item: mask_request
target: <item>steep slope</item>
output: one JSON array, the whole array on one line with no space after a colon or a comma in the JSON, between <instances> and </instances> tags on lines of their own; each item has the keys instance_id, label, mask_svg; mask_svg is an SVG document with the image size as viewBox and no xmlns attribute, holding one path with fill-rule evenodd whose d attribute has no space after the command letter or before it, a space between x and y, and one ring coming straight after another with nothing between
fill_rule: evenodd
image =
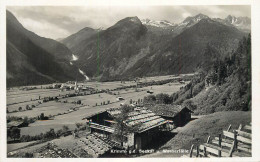
<instances>
[{"instance_id":1,"label":"steep slope","mask_svg":"<svg viewBox=\"0 0 260 162\"><path fill-rule=\"evenodd\" d=\"M54 81L60 81L75 80L75 73L79 70L75 67L70 65L69 62L72 55L70 50L62 44L51 39L47 39L39 36L25 29L11 13L7 10L7 86L16 86L25 85L46 83L50 83ZM78 77L83 79L83 76Z\"/></svg>"},{"instance_id":2,"label":"steep slope","mask_svg":"<svg viewBox=\"0 0 260 162\"><path fill-rule=\"evenodd\" d=\"M146 42L147 31L146 27L142 25L141 21L136 17L129 17L120 21L113 26L104 31L100 31L99 36L98 34L85 41L82 41L73 52L79 56L78 62L77 60L76 63L87 75L92 77L98 75L99 72L103 76L108 75L112 76L119 75L126 67L128 63L132 61L134 65L135 61L132 57L144 57L142 55L138 56L138 54L142 48L146 48L148 42Z\"/></svg>"},{"instance_id":3,"label":"steep slope","mask_svg":"<svg viewBox=\"0 0 260 162\"><path fill-rule=\"evenodd\" d=\"M13 44L8 41L7 44L7 86L16 86L32 84L39 84L44 83L53 82L56 80L55 79L47 75L45 75L37 71L37 70L28 57L16 48Z\"/></svg>"},{"instance_id":4,"label":"steep slope","mask_svg":"<svg viewBox=\"0 0 260 162\"><path fill-rule=\"evenodd\" d=\"M187 73L194 72L203 60L213 58L207 58L203 56L203 52L207 46L210 46L218 52L220 57L227 55L231 51L236 48L239 41L244 35L243 33L239 31L235 28L226 26L214 21L208 19L204 19L195 25L187 29L177 36L173 38L169 41L162 42L159 44L155 45L156 51L154 51L153 55L150 55L143 59L138 61L128 72L132 74L143 75L159 75L166 74ZM141 71L140 69L146 69Z\"/></svg>"},{"instance_id":5,"label":"steep slope","mask_svg":"<svg viewBox=\"0 0 260 162\"><path fill-rule=\"evenodd\" d=\"M251 110L251 38L250 33L247 38L245 37L238 42L238 46L235 50L225 57L215 57L215 60L202 64L199 71L199 75L193 78L190 83L186 85L183 89L177 92L172 95L174 103L179 104L184 104L191 109L197 114L207 114L220 111L228 111L241 110L246 111ZM212 47L206 47L209 49L204 51L204 55L215 55L217 54L215 50L208 50Z\"/></svg>"},{"instance_id":6,"label":"steep slope","mask_svg":"<svg viewBox=\"0 0 260 162\"><path fill-rule=\"evenodd\" d=\"M76 33L73 34L68 37L61 40L59 41L64 44L70 49L73 51L75 48L74 46L80 43L81 42L86 40L92 36L97 33L97 30L90 28L87 27L82 29Z\"/></svg>"},{"instance_id":7,"label":"steep slope","mask_svg":"<svg viewBox=\"0 0 260 162\"><path fill-rule=\"evenodd\" d=\"M190 149L192 144L202 144L206 142L208 138L208 136L211 136L211 139L215 137L219 134L223 134L223 130L229 129L228 128L230 124L232 125L231 130L232 131L238 128L240 124L245 125L249 124L252 121L251 112L235 111L231 111L229 112L219 112L208 115L203 116L197 119L191 121L184 126L183 127L179 127L176 129L178 132L175 136L162 146L161 146L160 150L166 149L171 150L186 149ZM148 154L144 156L141 156L144 158L149 157L147 158L158 157L156 158L163 157L180 157L184 154L182 153L170 153L166 154L161 151L152 154Z\"/></svg>"},{"instance_id":8,"label":"steep slope","mask_svg":"<svg viewBox=\"0 0 260 162\"><path fill-rule=\"evenodd\" d=\"M232 26L228 26L213 20L204 15L200 14L193 17L189 17L177 26L167 24L169 23L154 22L150 20L144 20L140 21L137 17L129 17L122 20L106 30L98 32L100 34L95 34L77 44L73 44L74 48L71 50L80 58L74 63L89 76L95 78L99 77L104 80L124 79L143 76L147 76L173 74L194 72L203 60L212 59L212 57L207 57L203 56L203 52L208 45L218 53L219 57L223 57L237 47L237 43L245 34ZM162 32L165 28L169 29L170 25L173 30L172 32Z\"/></svg>"}]
</instances>

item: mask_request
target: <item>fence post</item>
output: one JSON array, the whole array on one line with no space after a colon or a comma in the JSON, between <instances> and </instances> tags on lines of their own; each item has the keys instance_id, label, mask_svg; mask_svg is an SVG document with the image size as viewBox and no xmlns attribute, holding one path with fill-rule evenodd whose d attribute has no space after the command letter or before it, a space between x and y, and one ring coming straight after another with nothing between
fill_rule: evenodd
<instances>
[{"instance_id":1,"label":"fence post","mask_svg":"<svg viewBox=\"0 0 260 162\"><path fill-rule=\"evenodd\" d=\"M238 143L237 138L237 132L238 131L234 130L234 151L237 150L237 143L238 145L237 141Z\"/></svg>"},{"instance_id":2,"label":"fence post","mask_svg":"<svg viewBox=\"0 0 260 162\"><path fill-rule=\"evenodd\" d=\"M188 156L192 157L193 149L194 148L194 144L192 144L190 151L190 155Z\"/></svg>"},{"instance_id":3,"label":"fence post","mask_svg":"<svg viewBox=\"0 0 260 162\"><path fill-rule=\"evenodd\" d=\"M197 145L196 149L197 153L196 152L196 157L199 157L199 146Z\"/></svg>"},{"instance_id":4,"label":"fence post","mask_svg":"<svg viewBox=\"0 0 260 162\"><path fill-rule=\"evenodd\" d=\"M222 141L221 134L219 134L219 147L222 148L221 143ZM218 157L221 157L221 150L218 150Z\"/></svg>"},{"instance_id":5,"label":"fence post","mask_svg":"<svg viewBox=\"0 0 260 162\"><path fill-rule=\"evenodd\" d=\"M210 135L207 140L207 143L209 143L210 139Z\"/></svg>"},{"instance_id":6,"label":"fence post","mask_svg":"<svg viewBox=\"0 0 260 162\"><path fill-rule=\"evenodd\" d=\"M232 153L237 149L237 133L234 129L233 133L234 131L234 140L232 144L232 146L229 153L229 157L232 157Z\"/></svg>"},{"instance_id":7,"label":"fence post","mask_svg":"<svg viewBox=\"0 0 260 162\"><path fill-rule=\"evenodd\" d=\"M231 149L230 149L228 157L232 157L232 153L234 149L235 143L235 141L233 141Z\"/></svg>"},{"instance_id":8,"label":"fence post","mask_svg":"<svg viewBox=\"0 0 260 162\"><path fill-rule=\"evenodd\" d=\"M206 148L204 145L204 151L203 149L204 153L204 157L207 157Z\"/></svg>"},{"instance_id":9,"label":"fence post","mask_svg":"<svg viewBox=\"0 0 260 162\"><path fill-rule=\"evenodd\" d=\"M222 141L222 138L220 133L219 136L219 147L223 147L221 145Z\"/></svg>"}]
</instances>

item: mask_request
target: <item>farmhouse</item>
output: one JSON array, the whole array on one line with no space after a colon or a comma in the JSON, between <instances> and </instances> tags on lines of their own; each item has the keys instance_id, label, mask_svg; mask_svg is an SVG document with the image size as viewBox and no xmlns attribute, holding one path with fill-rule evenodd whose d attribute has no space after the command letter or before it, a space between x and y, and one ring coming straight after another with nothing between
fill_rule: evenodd
<instances>
[{"instance_id":1,"label":"farmhouse","mask_svg":"<svg viewBox=\"0 0 260 162\"><path fill-rule=\"evenodd\" d=\"M160 116L166 120L169 120L173 122L174 126L182 126L184 125L191 120L191 113L194 113L191 110L184 106L178 105L158 105L152 109L154 113Z\"/></svg>"},{"instance_id":2,"label":"farmhouse","mask_svg":"<svg viewBox=\"0 0 260 162\"><path fill-rule=\"evenodd\" d=\"M145 107L132 107L130 112L127 115L126 120L123 121L128 127L135 128L127 133L123 133L123 142L122 140L122 135L120 141L115 137L118 132L117 121L117 117L121 116L122 108L110 108L100 112L91 115L82 119L87 119L87 124L90 129L90 134L86 137L79 140L80 145L91 155L95 157L102 156L111 156L111 150L121 150L123 151L129 149L145 149L149 148L149 144L159 140L164 131L168 131L169 129L174 127L183 125L191 119L191 111L186 107L178 106L176 105L169 107L164 108L162 104L159 110L161 111L153 111L152 109ZM154 106L155 109L159 107Z\"/></svg>"},{"instance_id":3,"label":"farmhouse","mask_svg":"<svg viewBox=\"0 0 260 162\"><path fill-rule=\"evenodd\" d=\"M126 137L125 135L126 142L121 143L121 145L125 148L142 149L146 147L149 143L157 138L158 138L159 132L165 129L168 122L168 121L162 118L151 111L145 108L141 108L137 107L130 114L129 112L128 119L124 122L126 122L128 126L137 126L138 124L138 128L132 133L129 133ZM118 115L122 112L120 108L113 108L102 112L95 114L92 115L87 118L89 122L88 123L92 133L98 134L103 137L112 140L112 134L113 134L115 130L112 126L112 125L117 122L114 120L116 115Z\"/></svg>"}]
</instances>

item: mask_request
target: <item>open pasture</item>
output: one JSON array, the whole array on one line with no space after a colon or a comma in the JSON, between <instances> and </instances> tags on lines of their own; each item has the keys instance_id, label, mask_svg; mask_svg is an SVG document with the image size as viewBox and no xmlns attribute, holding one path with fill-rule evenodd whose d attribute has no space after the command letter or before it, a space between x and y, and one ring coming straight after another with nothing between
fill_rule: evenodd
<instances>
[{"instance_id":1,"label":"open pasture","mask_svg":"<svg viewBox=\"0 0 260 162\"><path fill-rule=\"evenodd\" d=\"M7 105L24 102L34 100L39 99L39 95L41 99L45 97L53 97L61 95L69 94L70 93L74 93L74 91L61 91L57 89L33 89L35 90L30 90L26 91L20 90L15 91L11 90L12 91L7 91Z\"/></svg>"},{"instance_id":2,"label":"open pasture","mask_svg":"<svg viewBox=\"0 0 260 162\"><path fill-rule=\"evenodd\" d=\"M21 107L23 111L24 110L25 110L27 105L31 107L32 107L33 104L35 106L39 104L38 101L27 101L29 102L25 102L14 104L10 104L12 105L7 106L9 112L12 112L16 110L19 111L19 107Z\"/></svg>"},{"instance_id":3,"label":"open pasture","mask_svg":"<svg viewBox=\"0 0 260 162\"><path fill-rule=\"evenodd\" d=\"M52 115L58 115L56 114L61 113L68 112L69 109L77 106L78 105L67 103L62 103L54 101L50 101L50 102L43 103L36 107L31 110L24 111L12 113L7 114L7 116L11 116L24 117L24 116L31 117L36 117L40 115L42 113L44 113L45 116Z\"/></svg>"},{"instance_id":4,"label":"open pasture","mask_svg":"<svg viewBox=\"0 0 260 162\"><path fill-rule=\"evenodd\" d=\"M180 90L180 87L185 86L185 84L181 84L177 82L175 83L169 83L162 85L155 85L141 88L144 89L142 90L148 91L148 90L153 92L154 95L161 93L165 93L170 95L179 90Z\"/></svg>"},{"instance_id":5,"label":"open pasture","mask_svg":"<svg viewBox=\"0 0 260 162\"><path fill-rule=\"evenodd\" d=\"M115 102L116 100L116 96L105 93L101 93L97 94L81 96L72 97L61 99L60 100L61 102L66 101L69 103L79 101L77 100L81 100L81 103L84 105L95 106L97 102L98 106L99 105L105 101L106 105L108 100L109 100L111 104L111 102Z\"/></svg>"},{"instance_id":6,"label":"open pasture","mask_svg":"<svg viewBox=\"0 0 260 162\"><path fill-rule=\"evenodd\" d=\"M122 83L119 81L116 81L112 82L91 82L83 83L82 85L94 88L94 89L103 90L101 89L105 90L108 89L112 90L110 89L115 89L121 87L133 85L135 85L135 82L131 81L132 82L128 81L124 82L126 83Z\"/></svg>"},{"instance_id":7,"label":"open pasture","mask_svg":"<svg viewBox=\"0 0 260 162\"><path fill-rule=\"evenodd\" d=\"M149 94L146 90L152 90L155 95L159 93L164 93L171 94L179 90L180 87L185 85L184 84L174 83L168 83L168 84L152 86L146 87L136 89L134 88L123 89L116 91L112 91L117 95L111 95L106 93L102 93L82 96L78 96L60 99L60 102L53 101L41 104L32 110L13 113L7 115L14 116L23 116L34 117L39 115L44 112L45 116L52 115L56 115L60 112L62 115L57 116L52 120L41 121L37 121L31 124L27 127L21 128L21 134L24 135L30 134L31 135L36 135L50 130L50 128L54 128L56 130L62 129L63 125L67 126L71 129L75 129L75 123L83 123L87 121L81 119L90 115L109 108L115 107L119 107L121 103L129 104L131 99L134 101L138 101L138 99L142 99ZM50 90L42 89L38 89L36 90L26 91L22 91L23 92L27 93L27 96L30 100L31 96L38 97L39 94L48 96L56 96L70 93L70 91L61 92L54 89ZM110 82L102 83L92 82L88 82L87 84L95 87L95 84L99 86L96 86L101 89L111 89L129 84L130 82L123 84L120 82ZM79 108L79 110L71 112L67 114L62 113L67 112L71 108L79 106L71 103L77 101L81 99L81 103L85 106ZM21 91L20 92L14 92L10 93L7 97L16 95L21 97L22 95ZM116 97L122 96L125 99L122 101L117 101ZM106 104L109 99L110 104L106 105L100 105L102 101L102 104L105 100ZM160 80L166 79L168 78L160 78ZM63 103L66 99L68 103ZM135 84L133 81L131 84ZM98 106L95 106L97 102ZM161 77L166 77L165 75ZM31 102L26 102L31 104ZM14 107L16 105L11 105Z\"/></svg>"},{"instance_id":8,"label":"open pasture","mask_svg":"<svg viewBox=\"0 0 260 162\"><path fill-rule=\"evenodd\" d=\"M87 120L82 120L83 118L96 113L104 110L108 108L117 107L119 106L119 103L117 101L116 103L94 107L90 107L86 106L87 107L82 107L78 110L70 113L58 116L55 117L54 120L38 121L29 125L29 127L25 127L21 128L21 135L37 135L41 133L44 133L50 130L50 128L53 128L55 130L57 130L62 129L63 125L66 125L67 126L72 130L76 128L76 123L85 123L86 121Z\"/></svg>"}]
</instances>

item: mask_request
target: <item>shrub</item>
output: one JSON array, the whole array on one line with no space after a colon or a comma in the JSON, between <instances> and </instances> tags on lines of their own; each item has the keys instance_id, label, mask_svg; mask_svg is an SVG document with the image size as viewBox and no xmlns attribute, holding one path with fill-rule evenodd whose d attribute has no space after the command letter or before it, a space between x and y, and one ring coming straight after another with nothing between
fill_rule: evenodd
<instances>
[{"instance_id":1,"label":"shrub","mask_svg":"<svg viewBox=\"0 0 260 162\"><path fill-rule=\"evenodd\" d=\"M156 100L156 97L153 95L147 95L149 96L145 96L144 99L144 103L147 104L155 104Z\"/></svg>"},{"instance_id":2,"label":"shrub","mask_svg":"<svg viewBox=\"0 0 260 162\"><path fill-rule=\"evenodd\" d=\"M78 99L77 104L81 104L81 100L79 100Z\"/></svg>"},{"instance_id":3,"label":"shrub","mask_svg":"<svg viewBox=\"0 0 260 162\"><path fill-rule=\"evenodd\" d=\"M159 94L158 94L154 97L156 97L156 103L159 104L171 104L173 101L172 97L167 94L161 93Z\"/></svg>"}]
</instances>

